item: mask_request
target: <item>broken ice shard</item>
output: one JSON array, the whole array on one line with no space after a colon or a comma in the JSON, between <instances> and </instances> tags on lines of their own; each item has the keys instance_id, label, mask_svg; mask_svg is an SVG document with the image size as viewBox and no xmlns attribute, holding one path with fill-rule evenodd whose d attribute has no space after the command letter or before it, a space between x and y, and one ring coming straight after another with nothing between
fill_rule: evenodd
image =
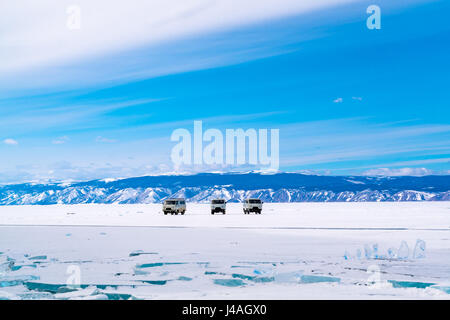
<instances>
[{"instance_id":1,"label":"broken ice shard","mask_svg":"<svg viewBox=\"0 0 450 320\"><path fill-rule=\"evenodd\" d=\"M397 254L396 253L396 249L392 248L389 248L388 251L388 257L389 259L393 259L396 258Z\"/></svg>"},{"instance_id":2,"label":"broken ice shard","mask_svg":"<svg viewBox=\"0 0 450 320\"><path fill-rule=\"evenodd\" d=\"M23 284L28 281L33 280L37 280L40 278L39 277L31 275L21 275L19 276L4 276L0 278L0 287L6 287L15 286Z\"/></svg>"},{"instance_id":3,"label":"broken ice shard","mask_svg":"<svg viewBox=\"0 0 450 320\"><path fill-rule=\"evenodd\" d=\"M378 244L375 244L372 246L373 250L373 258L377 259L378 257L379 259L378 250Z\"/></svg>"},{"instance_id":4,"label":"broken ice shard","mask_svg":"<svg viewBox=\"0 0 450 320\"><path fill-rule=\"evenodd\" d=\"M344 254L344 259L346 260L350 260L351 258L351 257L348 251L346 250Z\"/></svg>"},{"instance_id":5,"label":"broken ice shard","mask_svg":"<svg viewBox=\"0 0 450 320\"><path fill-rule=\"evenodd\" d=\"M425 241L418 239L417 239L413 254L413 258L416 259L420 259L425 257L426 244Z\"/></svg>"},{"instance_id":6,"label":"broken ice shard","mask_svg":"<svg viewBox=\"0 0 450 320\"><path fill-rule=\"evenodd\" d=\"M233 278L237 278L245 280L249 280L255 282L261 283L270 282L274 281L274 277L262 277L252 276L241 274L235 274L237 273L233 274L232 275Z\"/></svg>"},{"instance_id":7,"label":"broken ice shard","mask_svg":"<svg viewBox=\"0 0 450 320\"><path fill-rule=\"evenodd\" d=\"M406 242L404 241L402 241L399 249L397 254L397 258L400 259L408 259L409 255L409 248Z\"/></svg>"},{"instance_id":8,"label":"broken ice shard","mask_svg":"<svg viewBox=\"0 0 450 320\"><path fill-rule=\"evenodd\" d=\"M232 287L244 286L245 284L245 282L239 279L215 279L213 280L214 284L223 286Z\"/></svg>"},{"instance_id":9,"label":"broken ice shard","mask_svg":"<svg viewBox=\"0 0 450 320\"><path fill-rule=\"evenodd\" d=\"M435 285L435 283L417 282L406 281L388 280L389 284L390 282L394 288L415 288L424 289L431 286Z\"/></svg>"},{"instance_id":10,"label":"broken ice shard","mask_svg":"<svg viewBox=\"0 0 450 320\"><path fill-rule=\"evenodd\" d=\"M275 283L276 282L297 282L301 281L302 273L303 272L299 271L297 272L279 273L274 276Z\"/></svg>"},{"instance_id":11,"label":"broken ice shard","mask_svg":"<svg viewBox=\"0 0 450 320\"><path fill-rule=\"evenodd\" d=\"M155 255L159 253L155 252L145 252L142 250L136 250L132 252L128 255L131 257L142 255Z\"/></svg>"},{"instance_id":12,"label":"broken ice shard","mask_svg":"<svg viewBox=\"0 0 450 320\"><path fill-rule=\"evenodd\" d=\"M301 278L301 282L304 283L310 283L329 282L340 282L340 278L327 276L308 275L303 275Z\"/></svg>"},{"instance_id":13,"label":"broken ice shard","mask_svg":"<svg viewBox=\"0 0 450 320\"><path fill-rule=\"evenodd\" d=\"M28 259L32 260L46 260L47 258L47 256L45 255L41 255L39 256L35 256Z\"/></svg>"},{"instance_id":14,"label":"broken ice shard","mask_svg":"<svg viewBox=\"0 0 450 320\"><path fill-rule=\"evenodd\" d=\"M369 245L366 244L364 247L364 252L366 259L371 259L372 255L372 250Z\"/></svg>"},{"instance_id":15,"label":"broken ice shard","mask_svg":"<svg viewBox=\"0 0 450 320\"><path fill-rule=\"evenodd\" d=\"M274 270L273 266L259 266L253 270L253 273L257 275L273 275L275 271Z\"/></svg>"}]
</instances>

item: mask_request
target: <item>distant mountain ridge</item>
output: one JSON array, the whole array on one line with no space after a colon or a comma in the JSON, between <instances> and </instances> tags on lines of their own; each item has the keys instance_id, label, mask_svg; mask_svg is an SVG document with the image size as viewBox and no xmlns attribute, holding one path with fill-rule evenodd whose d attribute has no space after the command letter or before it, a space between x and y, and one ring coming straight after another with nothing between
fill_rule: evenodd
<instances>
[{"instance_id":1,"label":"distant mountain ridge","mask_svg":"<svg viewBox=\"0 0 450 320\"><path fill-rule=\"evenodd\" d=\"M194 175L183 175L149 176L115 180L109 179L87 181L70 184L29 184L31 183L0 186L0 205L36 205L59 204L98 203L158 203L169 197L184 197L190 202L208 202L214 198L224 198L233 202L239 202L248 197L257 197L266 202L338 202L371 201L450 201L450 176L431 176L415 177L411 176L395 177L333 176L323 176L288 173L265 174L257 173L203 173Z\"/></svg>"}]
</instances>

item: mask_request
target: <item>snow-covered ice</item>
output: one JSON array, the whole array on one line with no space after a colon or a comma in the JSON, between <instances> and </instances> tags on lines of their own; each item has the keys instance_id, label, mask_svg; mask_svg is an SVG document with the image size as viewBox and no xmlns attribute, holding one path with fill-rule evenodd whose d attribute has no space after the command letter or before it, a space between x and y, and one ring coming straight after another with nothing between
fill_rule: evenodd
<instances>
[{"instance_id":1,"label":"snow-covered ice","mask_svg":"<svg viewBox=\"0 0 450 320\"><path fill-rule=\"evenodd\" d=\"M399 202L367 203L265 203L262 215L243 215L241 204L228 204L227 215L211 215L207 204L188 204L186 216L163 216L160 204L130 205L95 205L10 206L0 207L0 299L267 299L398 299L449 299L450 275L450 202Z\"/></svg>"}]
</instances>

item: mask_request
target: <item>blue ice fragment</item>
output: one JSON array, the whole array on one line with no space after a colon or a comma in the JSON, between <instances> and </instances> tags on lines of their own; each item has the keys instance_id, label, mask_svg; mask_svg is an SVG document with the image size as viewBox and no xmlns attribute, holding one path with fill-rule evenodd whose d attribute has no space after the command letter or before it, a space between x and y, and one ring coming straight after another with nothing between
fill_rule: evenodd
<instances>
[{"instance_id":1,"label":"blue ice fragment","mask_svg":"<svg viewBox=\"0 0 450 320\"><path fill-rule=\"evenodd\" d=\"M378 257L379 259L378 250L378 244L375 244L371 247L373 248L373 252L372 254L373 258L377 259Z\"/></svg>"},{"instance_id":2,"label":"blue ice fragment","mask_svg":"<svg viewBox=\"0 0 450 320\"><path fill-rule=\"evenodd\" d=\"M364 252L366 260L367 259L371 259L372 255L372 251L370 247L368 247L370 246L366 244L364 247Z\"/></svg>"},{"instance_id":3,"label":"blue ice fragment","mask_svg":"<svg viewBox=\"0 0 450 320\"><path fill-rule=\"evenodd\" d=\"M178 279L178 280L183 281L192 281L192 278L184 276L180 276Z\"/></svg>"},{"instance_id":4,"label":"blue ice fragment","mask_svg":"<svg viewBox=\"0 0 450 320\"><path fill-rule=\"evenodd\" d=\"M237 265L233 265L229 267L232 268L252 268L252 266L245 266Z\"/></svg>"},{"instance_id":5,"label":"blue ice fragment","mask_svg":"<svg viewBox=\"0 0 450 320\"><path fill-rule=\"evenodd\" d=\"M0 287L6 287L17 286L23 284L23 281L17 280L6 280L2 279L4 280L0 280Z\"/></svg>"},{"instance_id":6,"label":"blue ice fragment","mask_svg":"<svg viewBox=\"0 0 450 320\"><path fill-rule=\"evenodd\" d=\"M143 280L141 281L148 284L157 285L165 285L167 282L167 280Z\"/></svg>"},{"instance_id":7,"label":"blue ice fragment","mask_svg":"<svg viewBox=\"0 0 450 320\"><path fill-rule=\"evenodd\" d=\"M205 273L203 274L208 275L218 275L216 274L221 275L226 275L225 273L212 271L205 271Z\"/></svg>"},{"instance_id":8,"label":"blue ice fragment","mask_svg":"<svg viewBox=\"0 0 450 320\"><path fill-rule=\"evenodd\" d=\"M400 259L408 259L409 255L409 248L406 242L404 241L402 241L399 249L397 253L397 258Z\"/></svg>"},{"instance_id":9,"label":"blue ice fragment","mask_svg":"<svg viewBox=\"0 0 450 320\"><path fill-rule=\"evenodd\" d=\"M389 248L388 251L388 258L392 259L396 258L397 254L396 253L396 249L392 248Z\"/></svg>"},{"instance_id":10,"label":"blue ice fragment","mask_svg":"<svg viewBox=\"0 0 450 320\"><path fill-rule=\"evenodd\" d=\"M307 275L302 275L304 276L301 276L301 283L309 283L328 282L340 282L340 278L328 276Z\"/></svg>"},{"instance_id":11,"label":"blue ice fragment","mask_svg":"<svg viewBox=\"0 0 450 320\"><path fill-rule=\"evenodd\" d=\"M108 298L108 300L138 300L137 298L130 294L122 293L112 293L102 292L102 294L106 295Z\"/></svg>"},{"instance_id":12,"label":"blue ice fragment","mask_svg":"<svg viewBox=\"0 0 450 320\"><path fill-rule=\"evenodd\" d=\"M425 257L426 244L425 241L418 239L417 239L413 254L413 258L416 259L420 259Z\"/></svg>"},{"instance_id":13,"label":"blue ice fragment","mask_svg":"<svg viewBox=\"0 0 450 320\"><path fill-rule=\"evenodd\" d=\"M117 284L83 284L77 285L77 288L70 287L66 284L55 284L47 283L32 281L27 281L23 283L29 290L33 290L38 291L54 293L54 294L75 291L79 288L80 289L85 289L89 287L95 287L99 289L106 290L104 289L112 288L116 289L120 286ZM137 287L134 285L125 285L132 288Z\"/></svg>"},{"instance_id":14,"label":"blue ice fragment","mask_svg":"<svg viewBox=\"0 0 450 320\"><path fill-rule=\"evenodd\" d=\"M140 268L140 269L144 268L161 267L159 266L170 265L178 265L185 264L187 263L179 262L163 262L161 263L148 263L140 264L136 265L136 268Z\"/></svg>"},{"instance_id":15,"label":"blue ice fragment","mask_svg":"<svg viewBox=\"0 0 450 320\"><path fill-rule=\"evenodd\" d=\"M24 275L22 276L8 276L0 278L0 287L5 287L16 286L21 285L28 281L33 280L37 280L40 278L39 277L31 275Z\"/></svg>"},{"instance_id":16,"label":"blue ice fragment","mask_svg":"<svg viewBox=\"0 0 450 320\"><path fill-rule=\"evenodd\" d=\"M16 271L21 269L25 267L36 268L38 267L34 264L30 264L28 265L14 265L10 266L10 268L12 271Z\"/></svg>"},{"instance_id":17,"label":"blue ice fragment","mask_svg":"<svg viewBox=\"0 0 450 320\"><path fill-rule=\"evenodd\" d=\"M402 281L392 280L388 280L388 282L392 284L394 288L418 288L422 289L435 285L435 283L418 282Z\"/></svg>"},{"instance_id":18,"label":"blue ice fragment","mask_svg":"<svg viewBox=\"0 0 450 320\"><path fill-rule=\"evenodd\" d=\"M252 276L250 276L242 274L232 274L233 279L234 278L238 278L246 280L252 280L255 278Z\"/></svg>"},{"instance_id":19,"label":"blue ice fragment","mask_svg":"<svg viewBox=\"0 0 450 320\"><path fill-rule=\"evenodd\" d=\"M351 257L348 251L346 250L345 249L344 258L346 260L350 260L351 258Z\"/></svg>"},{"instance_id":20,"label":"blue ice fragment","mask_svg":"<svg viewBox=\"0 0 450 320\"><path fill-rule=\"evenodd\" d=\"M274 281L277 282L298 282L300 281L302 276L302 272L291 272L287 273L279 273L275 275L274 276Z\"/></svg>"},{"instance_id":21,"label":"blue ice fragment","mask_svg":"<svg viewBox=\"0 0 450 320\"><path fill-rule=\"evenodd\" d=\"M39 255L41 256L36 256L28 258L31 260L46 260L47 258L47 256L45 255Z\"/></svg>"},{"instance_id":22,"label":"blue ice fragment","mask_svg":"<svg viewBox=\"0 0 450 320\"><path fill-rule=\"evenodd\" d=\"M253 270L253 273L257 275L267 275L272 276L274 273L274 267L272 266L258 266L257 268Z\"/></svg>"},{"instance_id":23,"label":"blue ice fragment","mask_svg":"<svg viewBox=\"0 0 450 320\"><path fill-rule=\"evenodd\" d=\"M235 274L237 273L233 274L232 275L233 278L237 278L245 280L248 280L259 283L271 282L275 280L274 277L264 277L252 276L241 274Z\"/></svg>"},{"instance_id":24,"label":"blue ice fragment","mask_svg":"<svg viewBox=\"0 0 450 320\"><path fill-rule=\"evenodd\" d=\"M155 255L159 253L155 252L145 252L141 250L137 250L132 252L129 254L130 257L144 255Z\"/></svg>"},{"instance_id":25,"label":"blue ice fragment","mask_svg":"<svg viewBox=\"0 0 450 320\"><path fill-rule=\"evenodd\" d=\"M245 282L239 279L215 279L213 280L214 284L223 286L232 287L244 286L245 284Z\"/></svg>"},{"instance_id":26,"label":"blue ice fragment","mask_svg":"<svg viewBox=\"0 0 450 320\"><path fill-rule=\"evenodd\" d=\"M37 282L32 281L28 281L23 284L28 288L26 289L31 290L48 292L56 294L57 293L59 293L68 292L62 289L64 288L68 288L66 284L52 284Z\"/></svg>"}]
</instances>

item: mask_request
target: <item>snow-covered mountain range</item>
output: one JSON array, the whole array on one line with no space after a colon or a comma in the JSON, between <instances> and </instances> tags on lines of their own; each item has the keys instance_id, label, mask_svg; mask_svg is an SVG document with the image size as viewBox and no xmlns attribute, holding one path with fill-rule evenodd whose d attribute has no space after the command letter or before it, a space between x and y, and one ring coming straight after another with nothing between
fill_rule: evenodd
<instances>
[{"instance_id":1,"label":"snow-covered mountain range","mask_svg":"<svg viewBox=\"0 0 450 320\"><path fill-rule=\"evenodd\" d=\"M233 202L239 202L248 197L257 197L266 202L302 202L389 201L441 201L450 200L450 176L396 177L331 176L308 175L293 173L262 174L258 173L204 173L195 175L150 176L115 180L109 179L72 183L31 184L31 183L0 186L0 205L34 205L57 204L100 203L157 203L169 197L184 197L189 202L207 202L214 198L224 198Z\"/></svg>"}]
</instances>

